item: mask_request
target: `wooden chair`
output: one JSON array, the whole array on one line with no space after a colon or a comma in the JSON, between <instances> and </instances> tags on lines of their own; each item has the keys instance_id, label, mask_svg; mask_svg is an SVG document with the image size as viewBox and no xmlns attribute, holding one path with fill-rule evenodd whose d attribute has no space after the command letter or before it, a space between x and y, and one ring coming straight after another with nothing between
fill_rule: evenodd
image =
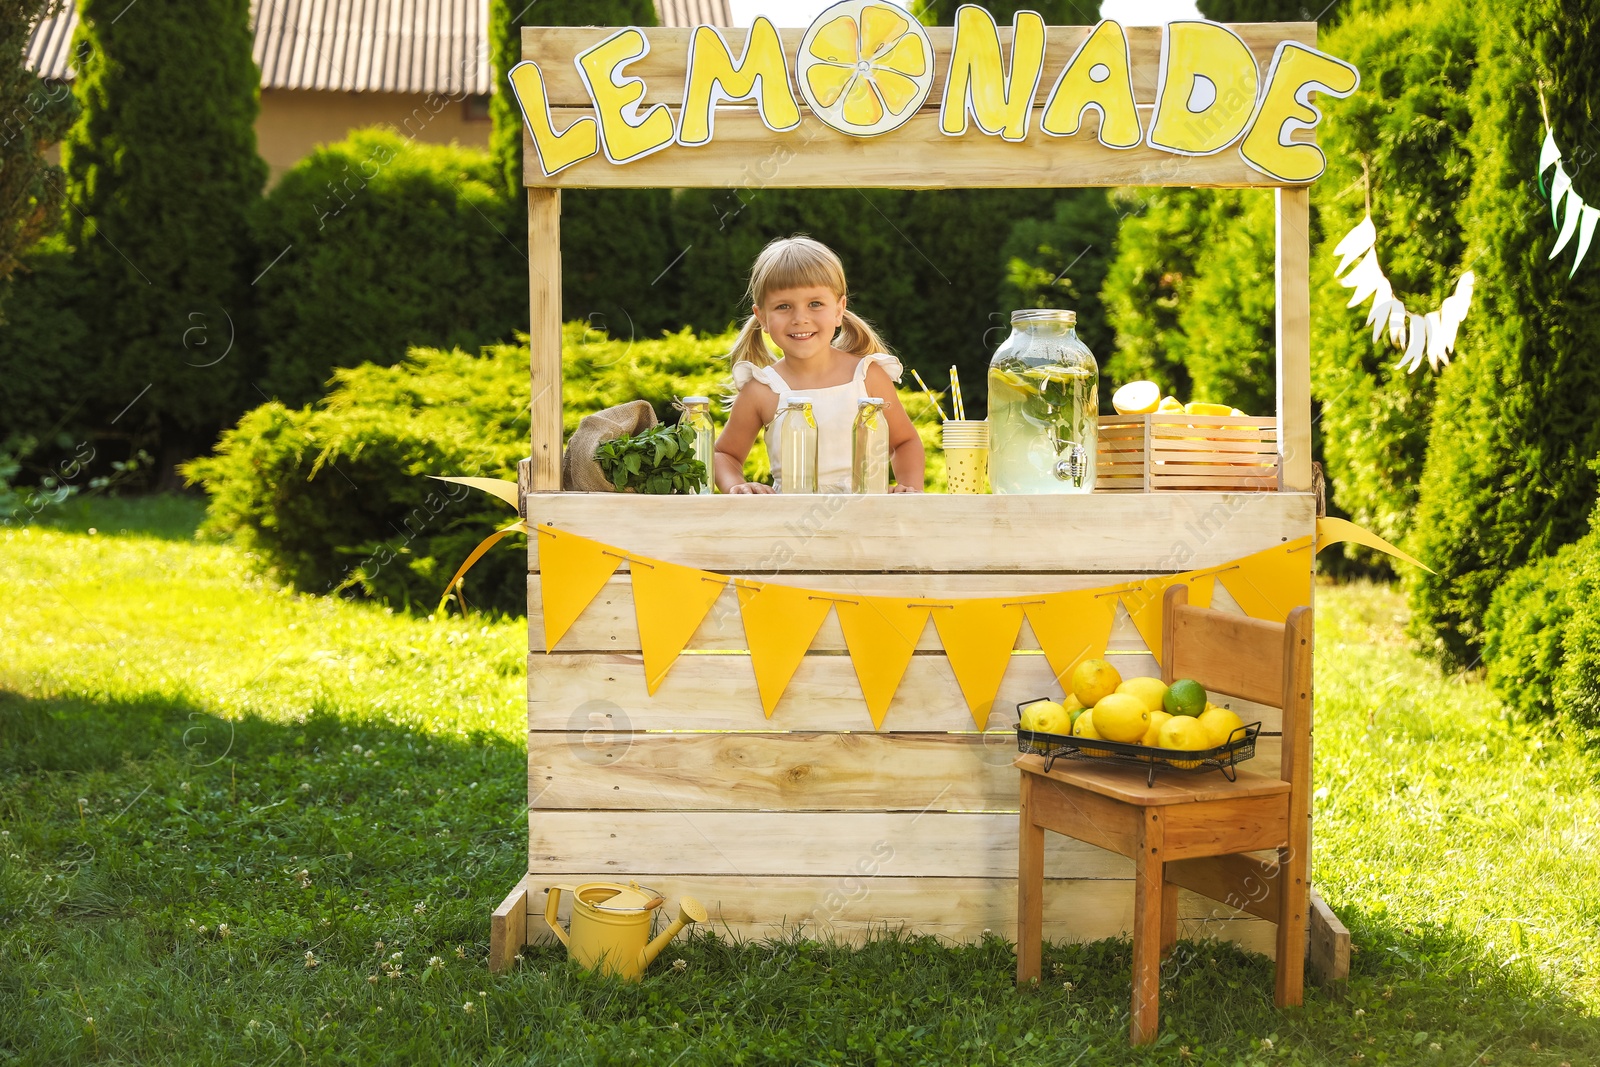
<instances>
[{"instance_id":1,"label":"wooden chair","mask_svg":"<svg viewBox=\"0 0 1600 1067\"><path fill-rule=\"evenodd\" d=\"M1018 895L1017 982L1024 985L1040 979L1045 829L1127 855L1136 864L1130 1042L1144 1045L1157 1037L1160 962L1176 941L1178 888L1183 887L1277 924L1275 1003L1281 1007L1302 1002L1309 901L1309 816L1312 660L1312 616L1309 607L1297 608L1284 625L1188 606L1186 586L1174 586L1165 593L1163 681L1193 677L1210 691L1282 708L1281 774L1275 776L1252 773L1244 763L1231 783L1219 773L1157 773L1156 783L1148 788L1145 768L1106 761L1057 761L1048 773L1042 756L1022 755L1014 762L1022 773ZM1267 861L1245 853L1277 849L1277 858Z\"/></svg>"}]
</instances>

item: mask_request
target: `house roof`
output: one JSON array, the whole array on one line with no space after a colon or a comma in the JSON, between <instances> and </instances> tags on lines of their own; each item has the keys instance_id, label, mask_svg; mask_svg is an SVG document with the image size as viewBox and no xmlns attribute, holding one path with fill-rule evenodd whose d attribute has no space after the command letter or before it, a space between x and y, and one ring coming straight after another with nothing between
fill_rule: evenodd
<instances>
[{"instance_id":1,"label":"house roof","mask_svg":"<svg viewBox=\"0 0 1600 1067\"><path fill-rule=\"evenodd\" d=\"M486 94L492 90L488 56L488 0L253 0L254 58L260 70L262 89L467 94ZM25 51L26 66L48 80L71 79L70 46L78 20L75 2L67 0L64 10L42 20L33 31ZM731 25L730 0L656 0L659 21L667 26Z\"/></svg>"}]
</instances>

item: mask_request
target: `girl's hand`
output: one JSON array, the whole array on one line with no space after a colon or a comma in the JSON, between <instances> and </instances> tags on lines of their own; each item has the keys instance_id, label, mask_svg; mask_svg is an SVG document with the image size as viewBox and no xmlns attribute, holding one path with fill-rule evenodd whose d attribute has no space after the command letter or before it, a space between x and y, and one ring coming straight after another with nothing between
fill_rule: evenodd
<instances>
[{"instance_id":1,"label":"girl's hand","mask_svg":"<svg viewBox=\"0 0 1600 1067\"><path fill-rule=\"evenodd\" d=\"M744 482L734 486L728 491L730 495L775 494L776 490L770 485L764 483Z\"/></svg>"},{"instance_id":2,"label":"girl's hand","mask_svg":"<svg viewBox=\"0 0 1600 1067\"><path fill-rule=\"evenodd\" d=\"M921 493L925 490L917 486L913 485L896 484L890 488L890 493L895 494L900 494Z\"/></svg>"}]
</instances>

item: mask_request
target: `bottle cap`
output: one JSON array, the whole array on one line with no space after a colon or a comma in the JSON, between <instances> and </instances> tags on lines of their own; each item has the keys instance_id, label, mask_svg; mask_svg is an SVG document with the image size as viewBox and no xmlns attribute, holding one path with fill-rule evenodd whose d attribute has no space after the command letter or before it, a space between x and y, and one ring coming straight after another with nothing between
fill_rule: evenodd
<instances>
[{"instance_id":1,"label":"bottle cap","mask_svg":"<svg viewBox=\"0 0 1600 1067\"><path fill-rule=\"evenodd\" d=\"M683 404L709 404L709 398L704 396L687 396L680 399Z\"/></svg>"},{"instance_id":2,"label":"bottle cap","mask_svg":"<svg viewBox=\"0 0 1600 1067\"><path fill-rule=\"evenodd\" d=\"M1052 323L1073 326L1076 321L1076 311L1057 309L1021 309L1011 312L1010 320L1013 325L1033 323Z\"/></svg>"},{"instance_id":3,"label":"bottle cap","mask_svg":"<svg viewBox=\"0 0 1600 1067\"><path fill-rule=\"evenodd\" d=\"M785 406L811 405L813 402L809 396L803 395L790 394L787 398Z\"/></svg>"},{"instance_id":4,"label":"bottle cap","mask_svg":"<svg viewBox=\"0 0 1600 1067\"><path fill-rule=\"evenodd\" d=\"M870 405L881 406L886 402L881 398L871 396L858 399L858 408Z\"/></svg>"}]
</instances>

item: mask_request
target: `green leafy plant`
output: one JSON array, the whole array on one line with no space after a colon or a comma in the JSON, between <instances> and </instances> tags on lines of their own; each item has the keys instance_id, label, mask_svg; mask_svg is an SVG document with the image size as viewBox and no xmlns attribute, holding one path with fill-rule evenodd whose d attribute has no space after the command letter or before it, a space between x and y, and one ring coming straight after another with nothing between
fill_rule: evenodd
<instances>
[{"instance_id":1,"label":"green leafy plant","mask_svg":"<svg viewBox=\"0 0 1600 1067\"><path fill-rule=\"evenodd\" d=\"M694 430L682 424L670 426L658 425L634 435L625 435L606 442L596 449L595 458L600 468L618 490L660 495L696 493L707 481L706 465L694 456Z\"/></svg>"}]
</instances>

